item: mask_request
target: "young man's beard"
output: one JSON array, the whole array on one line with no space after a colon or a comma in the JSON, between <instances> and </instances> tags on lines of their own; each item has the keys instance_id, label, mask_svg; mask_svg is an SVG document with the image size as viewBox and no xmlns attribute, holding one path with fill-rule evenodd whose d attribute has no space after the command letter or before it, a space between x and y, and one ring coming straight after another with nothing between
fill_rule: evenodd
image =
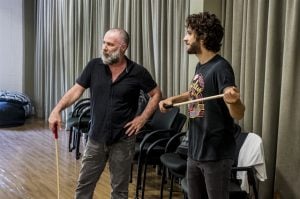
<instances>
[{"instance_id":1,"label":"young man's beard","mask_svg":"<svg viewBox=\"0 0 300 199\"><path fill-rule=\"evenodd\" d=\"M201 53L201 49L199 43L198 42L194 42L192 43L191 43L189 48L187 49L187 53L190 54L200 54Z\"/></svg>"},{"instance_id":2,"label":"young man's beard","mask_svg":"<svg viewBox=\"0 0 300 199\"><path fill-rule=\"evenodd\" d=\"M104 64L110 65L118 63L120 59L120 51L118 48L117 50L113 52L109 55L104 55L106 54L102 53L102 59Z\"/></svg>"}]
</instances>

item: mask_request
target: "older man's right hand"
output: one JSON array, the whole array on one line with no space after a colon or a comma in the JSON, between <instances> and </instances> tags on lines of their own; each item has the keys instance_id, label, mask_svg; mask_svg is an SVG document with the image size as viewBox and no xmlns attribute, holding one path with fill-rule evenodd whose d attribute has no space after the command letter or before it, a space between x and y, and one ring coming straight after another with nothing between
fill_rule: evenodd
<instances>
[{"instance_id":1,"label":"older man's right hand","mask_svg":"<svg viewBox=\"0 0 300 199\"><path fill-rule=\"evenodd\" d=\"M62 121L61 114L59 112L53 111L52 111L48 119L49 127L50 130L53 131L56 129L58 130L61 129Z\"/></svg>"}]
</instances>

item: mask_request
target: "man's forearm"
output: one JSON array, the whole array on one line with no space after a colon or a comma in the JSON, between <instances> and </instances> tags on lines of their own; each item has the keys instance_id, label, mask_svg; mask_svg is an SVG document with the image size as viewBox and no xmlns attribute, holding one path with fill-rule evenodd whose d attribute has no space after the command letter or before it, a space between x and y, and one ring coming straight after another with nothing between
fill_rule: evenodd
<instances>
[{"instance_id":1,"label":"man's forearm","mask_svg":"<svg viewBox=\"0 0 300 199\"><path fill-rule=\"evenodd\" d=\"M159 89L160 88L154 88L156 89L151 92L153 92L152 97L150 94L150 98L148 103L141 115L146 120L148 120L153 114L156 109L157 109L159 101L161 100L161 93Z\"/></svg>"},{"instance_id":2,"label":"man's forearm","mask_svg":"<svg viewBox=\"0 0 300 199\"><path fill-rule=\"evenodd\" d=\"M85 89L79 85L77 84L76 84L69 90L65 93L65 94L57 104L53 110L54 111L60 112L62 111L66 108L73 104L76 100L78 100L84 91Z\"/></svg>"},{"instance_id":3,"label":"man's forearm","mask_svg":"<svg viewBox=\"0 0 300 199\"><path fill-rule=\"evenodd\" d=\"M245 107L243 103L242 104L241 100L238 100L237 102L233 104L229 104L227 105L231 116L235 119L238 120L242 119L244 117Z\"/></svg>"},{"instance_id":4,"label":"man's forearm","mask_svg":"<svg viewBox=\"0 0 300 199\"><path fill-rule=\"evenodd\" d=\"M189 92L187 92L189 91L185 92L179 95L170 97L169 99L171 100L173 104L187 101L189 100Z\"/></svg>"}]
</instances>

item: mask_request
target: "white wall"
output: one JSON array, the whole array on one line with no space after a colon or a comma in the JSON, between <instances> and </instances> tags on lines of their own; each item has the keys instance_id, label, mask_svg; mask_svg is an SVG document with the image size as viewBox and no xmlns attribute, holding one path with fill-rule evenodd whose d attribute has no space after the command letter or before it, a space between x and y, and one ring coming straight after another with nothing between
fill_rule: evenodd
<instances>
[{"instance_id":1,"label":"white wall","mask_svg":"<svg viewBox=\"0 0 300 199\"><path fill-rule=\"evenodd\" d=\"M24 75L23 66L23 23L22 19L23 15L22 6L22 0L0 0L0 90L23 91L23 73Z\"/></svg>"}]
</instances>

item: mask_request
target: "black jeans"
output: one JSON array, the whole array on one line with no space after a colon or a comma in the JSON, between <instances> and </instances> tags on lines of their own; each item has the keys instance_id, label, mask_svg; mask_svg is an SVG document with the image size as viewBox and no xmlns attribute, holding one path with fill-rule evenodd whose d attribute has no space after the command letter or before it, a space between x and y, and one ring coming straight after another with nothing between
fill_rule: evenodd
<instances>
[{"instance_id":1,"label":"black jeans","mask_svg":"<svg viewBox=\"0 0 300 199\"><path fill-rule=\"evenodd\" d=\"M228 189L229 187L230 177L233 160L229 159L226 159L218 161L208 161L202 162L193 160L190 158L188 158L187 165L187 174L188 196L189 199L229 199L229 193Z\"/></svg>"}]
</instances>

